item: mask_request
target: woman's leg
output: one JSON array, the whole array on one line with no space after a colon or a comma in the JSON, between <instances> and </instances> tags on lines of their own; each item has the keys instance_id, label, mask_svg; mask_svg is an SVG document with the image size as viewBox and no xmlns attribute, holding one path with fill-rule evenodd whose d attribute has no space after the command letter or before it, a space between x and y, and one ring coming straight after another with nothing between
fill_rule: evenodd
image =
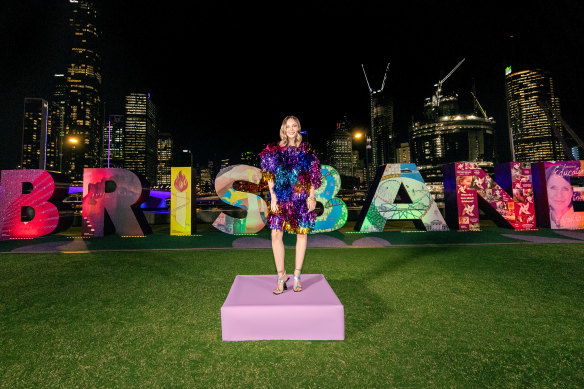
<instances>
[{"instance_id":1,"label":"woman's leg","mask_svg":"<svg viewBox=\"0 0 584 389\"><path fill-rule=\"evenodd\" d=\"M283 231L275 229L271 231L272 245L273 252L275 263L276 269L278 273L278 278L285 277L285 248L283 242ZM279 282L275 291L282 290L283 286ZM284 282L287 280L284 278Z\"/></svg>"},{"instance_id":2,"label":"woman's leg","mask_svg":"<svg viewBox=\"0 0 584 389\"><path fill-rule=\"evenodd\" d=\"M297 277L300 273L303 266L304 259L307 245L307 234L297 234L296 250L295 255L295 267L294 276ZM301 283L298 277L297 284L298 288L295 288L298 292L301 288Z\"/></svg>"}]
</instances>

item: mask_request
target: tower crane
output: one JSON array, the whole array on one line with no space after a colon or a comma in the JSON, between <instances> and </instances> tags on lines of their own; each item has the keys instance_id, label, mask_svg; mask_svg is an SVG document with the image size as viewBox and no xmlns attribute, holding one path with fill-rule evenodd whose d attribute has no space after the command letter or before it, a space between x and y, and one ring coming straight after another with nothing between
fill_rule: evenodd
<instances>
[{"instance_id":1,"label":"tower crane","mask_svg":"<svg viewBox=\"0 0 584 389\"><path fill-rule=\"evenodd\" d=\"M440 103L440 99L442 90L442 86L445 81L456 71L465 60L465 58L463 58L445 77L436 84L433 86L437 87L436 91L433 97L432 98L432 107L439 107Z\"/></svg>"},{"instance_id":2,"label":"tower crane","mask_svg":"<svg viewBox=\"0 0 584 389\"><path fill-rule=\"evenodd\" d=\"M387 74L389 69L390 63L388 62L386 69L381 87L377 92L380 92L384 90L385 84L387 78ZM370 94L374 92L370 85L366 72L364 68L364 66L362 63L362 68L366 81Z\"/></svg>"},{"instance_id":3,"label":"tower crane","mask_svg":"<svg viewBox=\"0 0 584 389\"><path fill-rule=\"evenodd\" d=\"M475 94L474 91L471 91L471 95L472 95L480 111L486 120L488 117L485 110L483 108L478 100L478 99Z\"/></svg>"}]
</instances>

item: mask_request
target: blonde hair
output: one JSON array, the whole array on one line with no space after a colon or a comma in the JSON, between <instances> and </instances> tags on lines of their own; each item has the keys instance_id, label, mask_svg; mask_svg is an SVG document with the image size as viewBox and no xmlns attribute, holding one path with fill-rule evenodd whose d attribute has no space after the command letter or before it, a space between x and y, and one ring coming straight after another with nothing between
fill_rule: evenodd
<instances>
[{"instance_id":1,"label":"blonde hair","mask_svg":"<svg viewBox=\"0 0 584 389\"><path fill-rule=\"evenodd\" d=\"M280 130L280 136L281 140L280 142L280 146L288 146L288 139L287 135L286 130L287 121L291 119L295 121L298 126L298 131L295 138L295 146L299 146L301 144L302 140L302 136L300 133L301 126L298 118L294 116L288 116L286 117L285 117L282 123Z\"/></svg>"}]
</instances>

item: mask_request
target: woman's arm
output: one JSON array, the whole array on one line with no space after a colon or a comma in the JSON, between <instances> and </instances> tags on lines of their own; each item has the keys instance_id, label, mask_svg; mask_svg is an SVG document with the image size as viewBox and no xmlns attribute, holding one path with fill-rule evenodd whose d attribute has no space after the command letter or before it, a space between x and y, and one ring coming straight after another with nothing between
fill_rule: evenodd
<instances>
[{"instance_id":1,"label":"woman's arm","mask_svg":"<svg viewBox=\"0 0 584 389\"><path fill-rule=\"evenodd\" d=\"M270 179L269 181L268 179L268 185L271 199L270 200L270 205L271 211L275 213L278 209L277 198L274 189L274 181Z\"/></svg>"},{"instance_id":2,"label":"woman's arm","mask_svg":"<svg viewBox=\"0 0 584 389\"><path fill-rule=\"evenodd\" d=\"M320 187L322 183L322 176L320 162L314 153L311 153L311 159L312 159L309 170L310 182L310 194L307 200L308 211L311 212L316 208L315 189Z\"/></svg>"},{"instance_id":3,"label":"woman's arm","mask_svg":"<svg viewBox=\"0 0 584 389\"><path fill-rule=\"evenodd\" d=\"M307 200L308 212L313 212L316 206L315 191L315 190L313 186L311 186L310 190L310 194Z\"/></svg>"}]
</instances>

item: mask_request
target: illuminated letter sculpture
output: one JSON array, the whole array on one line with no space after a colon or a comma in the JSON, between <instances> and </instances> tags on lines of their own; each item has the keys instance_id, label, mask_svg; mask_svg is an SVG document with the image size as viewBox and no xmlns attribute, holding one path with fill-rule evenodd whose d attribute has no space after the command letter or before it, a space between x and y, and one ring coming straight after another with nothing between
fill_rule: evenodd
<instances>
[{"instance_id":1,"label":"illuminated letter sculpture","mask_svg":"<svg viewBox=\"0 0 584 389\"><path fill-rule=\"evenodd\" d=\"M322 184L315 192L316 200L324 206L324 213L315 220L315 229L310 232L315 233L334 231L341 228L346 223L348 215L347 207L343 200L334 197L339 191L341 184L341 179L339 173L331 166L325 165L321 165L322 180Z\"/></svg>"},{"instance_id":2,"label":"illuminated letter sculpture","mask_svg":"<svg viewBox=\"0 0 584 389\"><path fill-rule=\"evenodd\" d=\"M262 177L260 169L246 165L233 165L220 170L215 180L215 186L216 192L221 200L227 204L241 208L247 211L246 218L235 218L222 212L213 223L214 227L223 232L230 234L250 234L258 232L265 226L267 217L267 205L265 201L257 195L250 193L238 191L233 188L234 181L246 181L259 185Z\"/></svg>"},{"instance_id":3,"label":"illuminated letter sculpture","mask_svg":"<svg viewBox=\"0 0 584 389\"><path fill-rule=\"evenodd\" d=\"M148 182L129 170L117 168L85 168L83 179L82 228L83 236L92 237L100 237L115 230L118 235L133 236L143 236L152 232L140 208L140 204L145 201L149 194Z\"/></svg>"},{"instance_id":4,"label":"illuminated letter sculpture","mask_svg":"<svg viewBox=\"0 0 584 389\"><path fill-rule=\"evenodd\" d=\"M559 161L557 162L542 162L534 164L534 184L538 226L555 229L584 229L584 161Z\"/></svg>"},{"instance_id":5,"label":"illuminated letter sculpture","mask_svg":"<svg viewBox=\"0 0 584 389\"><path fill-rule=\"evenodd\" d=\"M417 228L429 231L444 231L449 230L440 212L415 164L409 163L391 164L379 167L377 173L355 226L355 231L368 232L382 232L387 220L413 220ZM402 201L398 204L394 202L398 193Z\"/></svg>"},{"instance_id":6,"label":"illuminated letter sculpture","mask_svg":"<svg viewBox=\"0 0 584 389\"><path fill-rule=\"evenodd\" d=\"M191 179L192 175L192 167L171 167L171 181L173 184L171 187L171 216L170 231L171 235L190 235L193 231L192 226L196 226L196 206L195 202L196 196L196 192L194 184Z\"/></svg>"},{"instance_id":7,"label":"illuminated letter sculpture","mask_svg":"<svg viewBox=\"0 0 584 389\"><path fill-rule=\"evenodd\" d=\"M68 195L68 185L62 175L37 169L27 170L3 170L1 176L0 211L0 239L4 240L12 238L31 238L43 236L66 228L72 223L72 211L65 208L60 202ZM23 186L26 182L32 186L30 193L23 193Z\"/></svg>"},{"instance_id":8,"label":"illuminated letter sculpture","mask_svg":"<svg viewBox=\"0 0 584 389\"><path fill-rule=\"evenodd\" d=\"M496 177L506 189L500 186L474 162L459 162L444 165L444 191L446 206L446 218L451 228L455 228L461 231L479 231L479 205L483 211L491 216L497 225L518 230L532 229L536 227L533 186L530 163L513 162L497 166L496 171ZM513 194L512 198L505 189Z\"/></svg>"}]
</instances>

